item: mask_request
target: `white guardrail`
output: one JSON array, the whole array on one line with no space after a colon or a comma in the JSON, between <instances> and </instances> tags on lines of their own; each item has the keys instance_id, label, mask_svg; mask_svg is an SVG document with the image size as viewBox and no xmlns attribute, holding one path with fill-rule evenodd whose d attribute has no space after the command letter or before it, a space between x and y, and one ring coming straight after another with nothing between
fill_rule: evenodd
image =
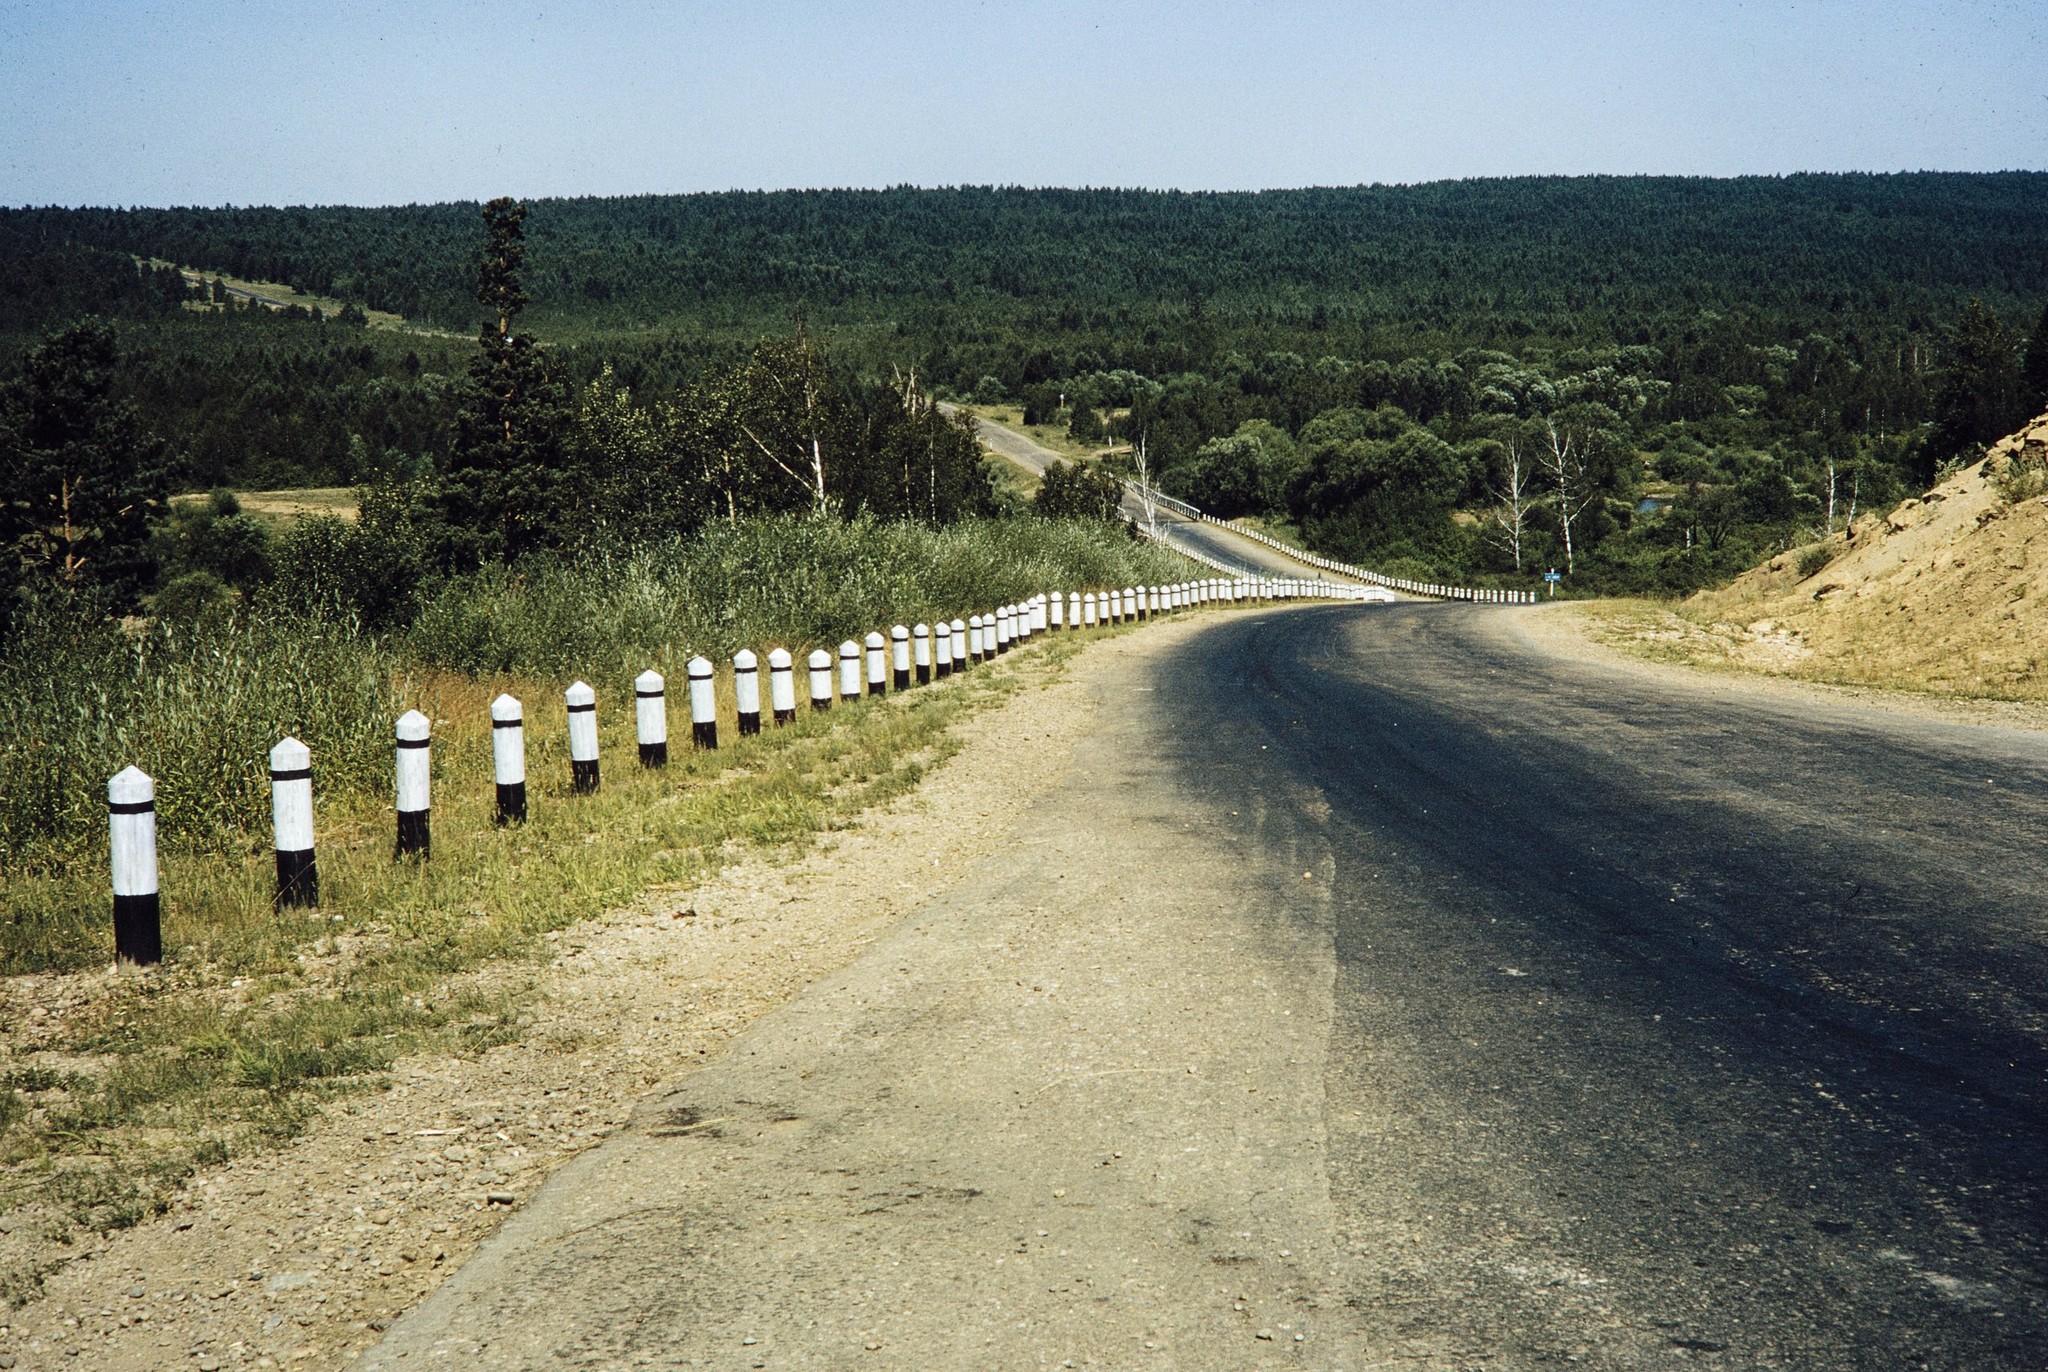
<instances>
[{"instance_id":1,"label":"white guardrail","mask_svg":"<svg viewBox=\"0 0 2048 1372\"><path fill-rule=\"evenodd\" d=\"M1263 544L1292 559L1324 571L1329 571L1412 595L1475 603L1534 604L1538 598L1534 592L1453 585L1390 576L1303 550L1243 524L1213 517L1193 505L1126 479L1126 490L1142 503L1160 505L1188 519L1220 527ZM1258 575L1250 569L1231 566L1175 543L1175 551L1236 575Z\"/></svg>"},{"instance_id":2,"label":"white guardrail","mask_svg":"<svg viewBox=\"0 0 2048 1372\"><path fill-rule=\"evenodd\" d=\"M812 649L802 661L786 646L735 652L721 691L718 666L700 654L686 663L692 747L718 749L721 719L729 719L742 737L795 722L806 670L809 708L821 712L939 681L994 659L1040 634L1091 630L1221 604L1254 601L1389 599L1382 591L1310 578L1241 574L1176 544L1174 549L1218 566L1226 575L1163 585L1037 593L981 614L872 629L862 638ZM117 960L146 965L162 960L155 780L132 765L110 779L107 788L114 944ZM277 880L274 899L278 906L319 907L321 898L314 847L313 751L289 736L268 754ZM423 862L431 854L431 720L418 710L408 710L394 725L395 858ZM495 825L523 825L529 813L524 702L502 693L489 704ZM594 687L578 679L564 690L569 769L569 798L547 801L567 805L600 787L599 699ZM633 679L630 699L640 767L667 765L669 720L663 675L650 668ZM482 776L443 775L438 785L481 786ZM761 679L764 656L768 679L765 711ZM250 758L250 782L257 783L256 759Z\"/></svg>"}]
</instances>

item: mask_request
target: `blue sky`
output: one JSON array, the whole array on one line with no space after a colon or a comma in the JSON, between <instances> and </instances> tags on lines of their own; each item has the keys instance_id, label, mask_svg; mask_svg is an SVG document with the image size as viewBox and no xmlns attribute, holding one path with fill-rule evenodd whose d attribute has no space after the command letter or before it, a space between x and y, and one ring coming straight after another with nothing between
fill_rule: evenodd
<instances>
[{"instance_id":1,"label":"blue sky","mask_svg":"<svg viewBox=\"0 0 2048 1372\"><path fill-rule=\"evenodd\" d=\"M556 0L374 4L0 0L0 204L396 203L506 194L533 196L821 186L985 183L1230 189L1541 173L1766 173L1805 170L2048 168L2048 3L1507 3L1467 0L1395 4L1081 3L603 5Z\"/></svg>"}]
</instances>

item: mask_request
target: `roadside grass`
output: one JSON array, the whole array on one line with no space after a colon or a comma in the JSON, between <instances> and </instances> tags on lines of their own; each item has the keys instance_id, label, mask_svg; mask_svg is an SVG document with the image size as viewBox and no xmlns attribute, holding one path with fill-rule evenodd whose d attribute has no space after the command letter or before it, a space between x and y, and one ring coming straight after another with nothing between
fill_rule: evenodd
<instances>
[{"instance_id":1,"label":"roadside grass","mask_svg":"<svg viewBox=\"0 0 2048 1372\"><path fill-rule=\"evenodd\" d=\"M906 792L956 748L954 726L1025 684L1055 676L1080 643L1054 639L932 687L812 712L754 738L738 738L726 681L718 751L673 750L666 769L639 767L628 711L601 712L602 786L593 796L571 793L561 696L529 680L432 676L417 687L435 719L432 857L394 862L390 810L358 793L318 799L321 908L312 912L271 910L272 862L268 851L170 853L164 864L166 963L159 969L13 977L0 1004L11 1049L0 1091L0 1208L47 1241L32 1259L14 1248L0 1270L0 1293L20 1303L81 1236L124 1228L167 1208L194 1170L293 1136L325 1100L381 1086L380 1074L401 1056L425 1052L473 1054L526 1035L546 934L664 888L687 887L743 851L766 848L796 855L817 837ZM487 699L508 687L528 699L529 823L509 829L493 825ZM98 871L71 863L33 876L6 875L6 908L42 902L99 926L68 931L64 946L104 939L104 884Z\"/></svg>"}]
</instances>

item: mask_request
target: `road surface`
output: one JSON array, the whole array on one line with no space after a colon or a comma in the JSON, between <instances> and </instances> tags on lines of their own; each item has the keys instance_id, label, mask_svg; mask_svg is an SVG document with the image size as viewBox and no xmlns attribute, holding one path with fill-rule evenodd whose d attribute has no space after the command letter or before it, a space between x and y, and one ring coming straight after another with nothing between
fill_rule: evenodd
<instances>
[{"instance_id":1,"label":"road surface","mask_svg":"<svg viewBox=\"0 0 2048 1372\"><path fill-rule=\"evenodd\" d=\"M1258 575L1313 578L1351 584L1353 579L1291 558L1261 543L1220 526L1188 518L1158 503L1148 512L1137 496L1126 493L1124 511L1142 527L1154 530L1163 541L1193 549L1229 565ZM1064 457L1006 426L975 417L976 429L985 447L1038 476L1049 463Z\"/></svg>"},{"instance_id":2,"label":"road surface","mask_svg":"<svg viewBox=\"0 0 2048 1372\"><path fill-rule=\"evenodd\" d=\"M1548 1367L2040 1368L2048 1358L2043 1178L2048 1176L2047 735L1945 724L1588 663L1536 648L1508 608L1410 605L1267 607L1146 628L1150 651L1080 659L1095 708L1070 742L1073 763L990 860L645 1110L629 1131L571 1165L365 1362L368 1367Z\"/></svg>"}]
</instances>

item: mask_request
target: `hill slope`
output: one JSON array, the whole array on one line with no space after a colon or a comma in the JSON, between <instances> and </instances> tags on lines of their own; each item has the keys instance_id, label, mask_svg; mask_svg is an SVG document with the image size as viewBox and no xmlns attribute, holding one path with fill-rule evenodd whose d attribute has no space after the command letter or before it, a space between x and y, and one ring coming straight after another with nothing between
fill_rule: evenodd
<instances>
[{"instance_id":1,"label":"hill slope","mask_svg":"<svg viewBox=\"0 0 2048 1372\"><path fill-rule=\"evenodd\" d=\"M2048 414L1994 446L1989 455L1885 516L1866 515L1823 545L1781 554L1720 590L1698 594L1680 606L1680 624L1664 630L1685 636L1690 656L1721 656L1746 667L1823 679L1975 695L2048 698L2048 499L2041 474L2048 471ZM1834 556L1815 568L1822 547Z\"/></svg>"}]
</instances>

